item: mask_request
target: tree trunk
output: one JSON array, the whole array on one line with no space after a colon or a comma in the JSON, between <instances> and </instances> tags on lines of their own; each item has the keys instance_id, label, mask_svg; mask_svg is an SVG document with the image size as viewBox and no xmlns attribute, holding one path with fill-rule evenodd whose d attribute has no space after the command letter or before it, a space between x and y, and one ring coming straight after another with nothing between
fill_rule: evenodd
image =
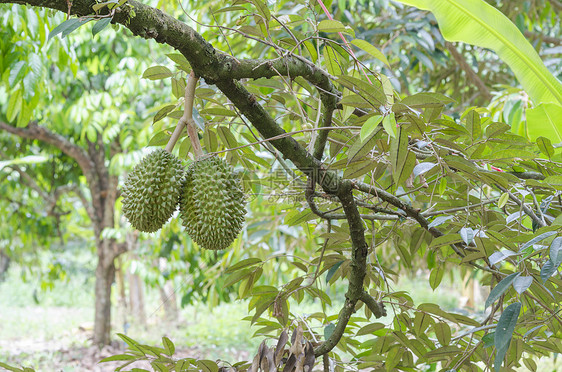
<instances>
[{"instance_id":1,"label":"tree trunk","mask_svg":"<svg viewBox=\"0 0 562 372\"><path fill-rule=\"evenodd\" d=\"M163 286L159 287L160 297L164 307L165 319L168 321L174 322L178 320L178 312L177 299L176 295L175 290L171 281L166 281Z\"/></svg>"},{"instance_id":2,"label":"tree trunk","mask_svg":"<svg viewBox=\"0 0 562 372\"><path fill-rule=\"evenodd\" d=\"M95 313L94 330L93 343L100 346L107 345L110 341L111 319L111 289L115 276L115 268L114 261L105 259L105 248L111 245L102 243L98 247L98 263L96 269L95 296Z\"/></svg>"},{"instance_id":3,"label":"tree trunk","mask_svg":"<svg viewBox=\"0 0 562 372\"><path fill-rule=\"evenodd\" d=\"M0 282L4 280L5 274L7 271L9 267L11 260L9 256L5 254L4 250L0 250Z\"/></svg>"},{"instance_id":4,"label":"tree trunk","mask_svg":"<svg viewBox=\"0 0 562 372\"><path fill-rule=\"evenodd\" d=\"M129 284L129 288L130 306L131 314L136 321L143 326L146 326L147 320L145 308L144 289L143 283L141 279L137 274L132 274L129 269L127 273Z\"/></svg>"}]
</instances>

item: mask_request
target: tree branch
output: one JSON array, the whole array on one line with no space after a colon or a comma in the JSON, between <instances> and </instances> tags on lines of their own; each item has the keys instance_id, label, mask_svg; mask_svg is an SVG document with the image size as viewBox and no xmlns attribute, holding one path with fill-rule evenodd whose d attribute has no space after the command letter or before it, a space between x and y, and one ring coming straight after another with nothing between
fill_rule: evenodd
<instances>
[{"instance_id":1,"label":"tree branch","mask_svg":"<svg viewBox=\"0 0 562 372\"><path fill-rule=\"evenodd\" d=\"M383 302L378 302L370 295L366 292L363 292L360 298L361 301L365 303L365 304L373 314L376 318L379 318L387 315L386 308L385 310Z\"/></svg>"},{"instance_id":2,"label":"tree branch","mask_svg":"<svg viewBox=\"0 0 562 372\"><path fill-rule=\"evenodd\" d=\"M532 219L539 227L543 227L547 226L545 222L540 218L515 195L508 190L503 187L499 185L495 185L504 193L508 194L510 199L520 206L524 213Z\"/></svg>"},{"instance_id":3,"label":"tree branch","mask_svg":"<svg viewBox=\"0 0 562 372\"><path fill-rule=\"evenodd\" d=\"M336 108L337 101L335 96L328 94L324 93L320 90L321 99L322 103L323 111L322 127L331 127L332 125L333 113ZM313 155L317 160L321 161L325 148L326 143L328 139L329 131L325 130L318 133L314 144L314 150Z\"/></svg>"},{"instance_id":4,"label":"tree branch","mask_svg":"<svg viewBox=\"0 0 562 372\"><path fill-rule=\"evenodd\" d=\"M327 353L332 350L342 337L348 322L353 312L354 314L356 302L362 298L364 291L363 286L366 273L366 263L369 247L365 239L365 229L354 198L352 190L352 183L348 180L343 180L340 187L337 195L341 203L348 221L352 246L351 261L348 278L349 282L346 294L346 300L344 305L338 316L338 321L334 330L328 339L315 350L316 357Z\"/></svg>"},{"instance_id":5,"label":"tree branch","mask_svg":"<svg viewBox=\"0 0 562 372\"><path fill-rule=\"evenodd\" d=\"M493 97L490 92L488 88L480 78L474 71L461 54L457 51L456 46L449 42L444 43L454 59L459 65L466 74L469 79L475 84L479 91L486 101L490 101Z\"/></svg>"},{"instance_id":6,"label":"tree branch","mask_svg":"<svg viewBox=\"0 0 562 372\"><path fill-rule=\"evenodd\" d=\"M525 31L524 34L527 38L534 39L539 39L543 42L551 44L562 45L562 38L559 38L543 35L542 34L528 31Z\"/></svg>"},{"instance_id":7,"label":"tree branch","mask_svg":"<svg viewBox=\"0 0 562 372\"><path fill-rule=\"evenodd\" d=\"M0 122L0 128L10 133L23 138L38 140L54 146L72 158L77 162L86 178L87 178L89 182L93 180L94 164L90 159L86 151L79 146L71 142L63 136L59 135L42 126L38 126L36 122L30 122L26 128L14 127L4 122Z\"/></svg>"},{"instance_id":8,"label":"tree branch","mask_svg":"<svg viewBox=\"0 0 562 372\"><path fill-rule=\"evenodd\" d=\"M551 5L553 9L559 12L562 12L562 2L561 2L558 0L548 0Z\"/></svg>"}]
</instances>

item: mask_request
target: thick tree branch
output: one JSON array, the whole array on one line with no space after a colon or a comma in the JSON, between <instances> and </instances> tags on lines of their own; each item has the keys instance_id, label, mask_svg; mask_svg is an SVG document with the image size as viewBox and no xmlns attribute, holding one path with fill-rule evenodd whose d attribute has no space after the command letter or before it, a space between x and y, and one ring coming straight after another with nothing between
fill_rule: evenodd
<instances>
[{"instance_id":1,"label":"thick tree branch","mask_svg":"<svg viewBox=\"0 0 562 372\"><path fill-rule=\"evenodd\" d=\"M365 239L365 228L354 199L352 184L349 180L344 180L341 184L337 195L341 203L348 221L352 246L350 270L348 277L349 283L345 303L338 316L338 321L334 330L328 339L315 350L315 357L329 353L335 347L341 338L350 319L355 310L355 306L359 300L365 299L364 280L366 273L366 263L369 247ZM381 317L384 313L384 308L373 312L376 316ZM371 301L367 301L371 305Z\"/></svg>"},{"instance_id":2,"label":"thick tree branch","mask_svg":"<svg viewBox=\"0 0 562 372\"><path fill-rule=\"evenodd\" d=\"M94 164L90 159L86 151L79 146L71 142L64 137L51 131L48 129L41 126L38 126L36 122L30 122L26 128L15 127L0 121L0 129L20 137L23 138L39 140L56 147L63 152L72 158L77 162L88 181L92 181L93 179Z\"/></svg>"}]
</instances>

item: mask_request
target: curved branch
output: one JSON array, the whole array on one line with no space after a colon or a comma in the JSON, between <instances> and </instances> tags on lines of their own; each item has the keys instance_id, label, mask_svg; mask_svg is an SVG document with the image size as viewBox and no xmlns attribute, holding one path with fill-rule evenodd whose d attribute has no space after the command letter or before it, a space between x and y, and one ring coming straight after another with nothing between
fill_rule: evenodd
<instances>
[{"instance_id":1,"label":"curved branch","mask_svg":"<svg viewBox=\"0 0 562 372\"><path fill-rule=\"evenodd\" d=\"M469 79L474 83L486 101L490 101L493 97L488 88L481 79L478 75L465 60L461 53L459 53L453 44L449 42L446 42L445 45L454 59L459 65L466 74Z\"/></svg>"},{"instance_id":2,"label":"curved branch","mask_svg":"<svg viewBox=\"0 0 562 372\"><path fill-rule=\"evenodd\" d=\"M332 95L324 93L320 90L321 99L322 103L323 111L322 127L328 127L332 126L333 113L336 108L336 97ZM321 161L325 149L326 143L328 139L329 131L325 130L318 133L314 144L314 152L313 154L316 159Z\"/></svg>"},{"instance_id":3,"label":"curved branch","mask_svg":"<svg viewBox=\"0 0 562 372\"><path fill-rule=\"evenodd\" d=\"M44 127L40 126L35 122L30 122L27 127L14 127L4 122L0 122L0 129L22 138L39 140L56 147L77 162L88 181L92 181L94 179L93 174L95 165L91 160L87 152L79 146L71 142L64 137L51 131Z\"/></svg>"},{"instance_id":4,"label":"curved branch","mask_svg":"<svg viewBox=\"0 0 562 372\"><path fill-rule=\"evenodd\" d=\"M365 228L354 199L353 192L352 183L347 180L342 181L337 195L341 203L348 221L352 246L352 253L349 276L348 275L349 283L345 303L338 316L338 320L334 330L328 339L317 348L314 353L316 357L326 354L332 350L337 344L341 338L358 301L364 298L365 292L363 288L364 280L366 273L366 263L369 247L365 239ZM377 315L383 312L372 312Z\"/></svg>"}]
</instances>

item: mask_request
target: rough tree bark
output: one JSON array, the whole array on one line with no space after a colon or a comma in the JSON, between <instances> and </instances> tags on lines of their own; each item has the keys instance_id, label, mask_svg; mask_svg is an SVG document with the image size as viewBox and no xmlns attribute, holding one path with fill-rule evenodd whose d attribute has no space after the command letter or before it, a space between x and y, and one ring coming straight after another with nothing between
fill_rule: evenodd
<instances>
[{"instance_id":1,"label":"rough tree bark","mask_svg":"<svg viewBox=\"0 0 562 372\"><path fill-rule=\"evenodd\" d=\"M96 143L88 142L88 148L84 149L65 138L34 122L23 128L14 127L6 123L0 122L0 129L22 138L37 140L57 148L75 160L79 165L83 174L86 178L90 194L89 200L84 195L78 194L91 221L94 232L98 259L96 270L95 295L95 316L93 342L98 345L106 345L110 342L111 318L111 288L115 275L114 259L126 250L126 245L117 243L114 239L104 238L102 233L105 228L114 228L115 202L118 196L118 177L110 174L106 164L106 148L102 141L100 135ZM114 146L110 146L110 158L118 149Z\"/></svg>"}]
</instances>

